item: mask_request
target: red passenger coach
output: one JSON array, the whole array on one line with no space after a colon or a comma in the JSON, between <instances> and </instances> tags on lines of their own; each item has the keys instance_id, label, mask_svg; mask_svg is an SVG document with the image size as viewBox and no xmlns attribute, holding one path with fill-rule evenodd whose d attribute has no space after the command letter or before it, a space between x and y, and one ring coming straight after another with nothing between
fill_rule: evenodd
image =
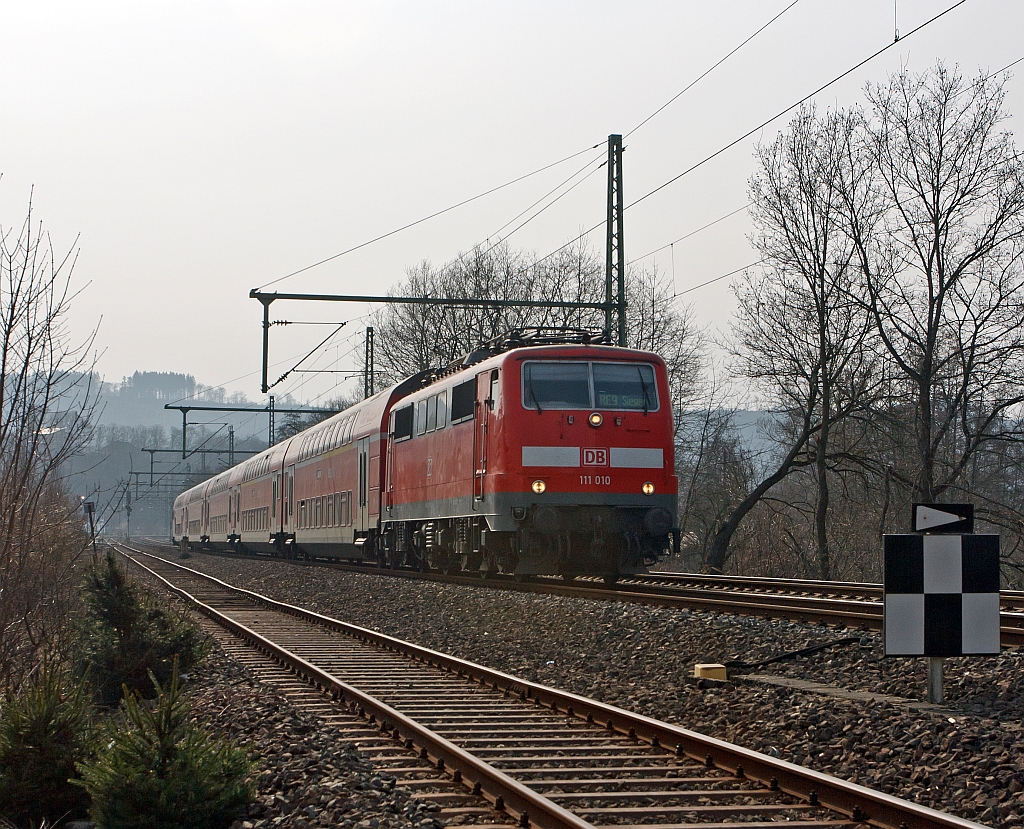
<instances>
[{"instance_id":1,"label":"red passenger coach","mask_svg":"<svg viewBox=\"0 0 1024 829\"><path fill-rule=\"evenodd\" d=\"M674 471L672 412L665 364L656 354L583 342L548 345L512 336L442 370L424 372L353 407L181 495L174 504L175 541L315 557L373 560L380 566L520 574L600 575L609 580L642 571L668 552L672 536L676 539L677 481Z\"/></svg>"}]
</instances>

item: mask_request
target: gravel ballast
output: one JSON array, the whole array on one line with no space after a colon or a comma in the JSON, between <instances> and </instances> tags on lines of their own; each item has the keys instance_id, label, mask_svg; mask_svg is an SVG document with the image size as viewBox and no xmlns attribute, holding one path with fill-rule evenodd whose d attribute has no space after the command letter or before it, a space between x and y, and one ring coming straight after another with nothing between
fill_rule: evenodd
<instances>
[{"instance_id":1,"label":"gravel ballast","mask_svg":"<svg viewBox=\"0 0 1024 829\"><path fill-rule=\"evenodd\" d=\"M188 685L192 717L214 733L229 737L256 759L257 799L231 829L311 829L315 827L357 827L364 829L437 829L444 825L430 816L430 805L412 797L409 790L396 785L395 778L375 770L337 728L296 707L271 686L258 680L251 671L214 644L210 655L191 672Z\"/></svg>"},{"instance_id":2,"label":"gravel ballast","mask_svg":"<svg viewBox=\"0 0 1024 829\"><path fill-rule=\"evenodd\" d=\"M755 662L855 633L795 623L425 582L289 563L198 554L185 563L236 585L532 680L610 703L988 825L1024 828L1024 655L1013 649L997 657L948 659L945 671L946 705L926 706L926 667L924 659L884 659L878 634L858 634L855 642L755 669L725 684L692 679L693 665L699 662ZM782 685L802 681L861 694L851 699Z\"/></svg>"}]
</instances>

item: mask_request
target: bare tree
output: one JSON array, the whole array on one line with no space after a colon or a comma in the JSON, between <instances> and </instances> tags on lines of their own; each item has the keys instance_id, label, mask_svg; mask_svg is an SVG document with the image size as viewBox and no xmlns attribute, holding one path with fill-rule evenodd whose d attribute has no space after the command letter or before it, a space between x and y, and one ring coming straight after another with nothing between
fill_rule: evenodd
<instances>
[{"instance_id":1,"label":"bare tree","mask_svg":"<svg viewBox=\"0 0 1024 829\"><path fill-rule=\"evenodd\" d=\"M627 307L627 343L630 348L655 352L666 362L672 398L677 443L693 438L688 433L703 422L704 402L713 396L708 385L707 343L704 331L697 326L691 307L681 304L656 269L630 269L627 273L626 287Z\"/></svg>"},{"instance_id":2,"label":"bare tree","mask_svg":"<svg viewBox=\"0 0 1024 829\"><path fill-rule=\"evenodd\" d=\"M91 339L83 346L72 346L66 326L71 298L72 252L59 259L39 224L34 224L31 207L18 233L0 226L0 523L0 687L16 684L34 665L41 651L59 640L71 591L70 566L83 548L79 505L70 503L62 490L61 465L88 441L93 400L88 352Z\"/></svg>"},{"instance_id":3,"label":"bare tree","mask_svg":"<svg viewBox=\"0 0 1024 829\"><path fill-rule=\"evenodd\" d=\"M497 304L485 307L390 305L379 311L374 321L377 370L387 382L395 382L416 372L446 365L479 347L481 343L516 329L534 326L562 329L577 328L601 329L604 321L601 309L504 307ZM568 247L556 256L535 264L531 255L501 245L487 249L477 248L436 269L425 262L408 272L405 282L395 289L395 295L504 300L549 300L555 302L602 302L604 298L603 264L598 256L582 247ZM684 402L696 396L703 369L703 335L694 324L690 310L676 301L656 272L633 269L627 282L628 345L658 352L667 361L678 411Z\"/></svg>"},{"instance_id":4,"label":"bare tree","mask_svg":"<svg viewBox=\"0 0 1024 829\"><path fill-rule=\"evenodd\" d=\"M872 163L873 211L850 210L850 226L870 310L879 337L902 385L915 453L913 467L895 473L912 484L915 499L932 502L962 482L977 452L990 443L1019 437L1017 429L1006 431L1012 411L1024 400L1024 339L1021 327L1024 322L1024 172L1010 133L1004 130L1004 79L981 77L971 82L941 64L919 76L905 71L866 89L872 117L866 121L866 148Z\"/></svg>"},{"instance_id":5,"label":"bare tree","mask_svg":"<svg viewBox=\"0 0 1024 829\"><path fill-rule=\"evenodd\" d=\"M810 107L800 112L783 135L757 151L758 171L750 180L751 215L756 229L752 242L762 256L764 270L746 273L735 287L739 307L733 327L732 351L737 371L761 392L761 403L777 414L775 430L785 444L780 459L736 507L721 526L708 557L708 567L720 570L728 557L730 539L746 514L774 487L796 469L813 464L815 491L813 517L818 575L831 578L832 563L828 537L830 442L834 425L867 406L873 384L874 361L867 343L871 320L855 296L854 249L847 234L842 187L848 162L847 149L859 119L845 113L832 113L820 118Z\"/></svg>"}]
</instances>

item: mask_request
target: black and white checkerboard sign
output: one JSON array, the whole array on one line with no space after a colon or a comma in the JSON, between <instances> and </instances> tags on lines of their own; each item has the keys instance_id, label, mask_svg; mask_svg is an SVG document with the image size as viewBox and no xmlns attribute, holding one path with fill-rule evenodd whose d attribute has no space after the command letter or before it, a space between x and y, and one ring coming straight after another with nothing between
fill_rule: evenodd
<instances>
[{"instance_id":1,"label":"black and white checkerboard sign","mask_svg":"<svg viewBox=\"0 0 1024 829\"><path fill-rule=\"evenodd\" d=\"M884 536L884 642L886 656L919 656L942 657L999 653L1000 647L999 614L999 535L901 535Z\"/></svg>"}]
</instances>

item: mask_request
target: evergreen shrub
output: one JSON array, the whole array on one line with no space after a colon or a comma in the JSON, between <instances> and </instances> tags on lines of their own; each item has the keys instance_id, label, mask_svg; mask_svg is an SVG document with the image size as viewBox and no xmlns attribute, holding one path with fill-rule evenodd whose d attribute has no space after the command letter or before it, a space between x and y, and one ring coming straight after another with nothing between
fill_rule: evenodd
<instances>
[{"instance_id":1,"label":"evergreen shrub","mask_svg":"<svg viewBox=\"0 0 1024 829\"><path fill-rule=\"evenodd\" d=\"M150 697L155 689L149 678L151 673L160 684L170 681L175 656L182 671L187 671L207 653L209 642L185 612L160 605L134 583L117 563L112 552L108 552L104 561L93 565L88 569L83 587L87 616L82 643L81 670L87 672L101 705L116 705L124 689L139 696Z\"/></svg>"},{"instance_id":2,"label":"evergreen shrub","mask_svg":"<svg viewBox=\"0 0 1024 829\"><path fill-rule=\"evenodd\" d=\"M242 750L226 740L213 738L205 729L189 721L189 708L184 699L176 659L169 684L164 688L151 676L157 699L149 704L133 693L125 693L120 710L121 727L109 722L103 741L108 748L93 760L80 765L83 786L92 797L91 814L99 829L169 829L186 826L196 829L215 829L230 826L256 794L251 776L254 767Z\"/></svg>"},{"instance_id":3,"label":"evergreen shrub","mask_svg":"<svg viewBox=\"0 0 1024 829\"><path fill-rule=\"evenodd\" d=\"M87 792L70 782L79 776L75 764L89 758L93 750L92 703L82 684L74 682L69 671L44 664L17 692L9 691L3 698L0 711L0 813L18 826L52 824L65 819L85 818L90 801Z\"/></svg>"}]
</instances>

